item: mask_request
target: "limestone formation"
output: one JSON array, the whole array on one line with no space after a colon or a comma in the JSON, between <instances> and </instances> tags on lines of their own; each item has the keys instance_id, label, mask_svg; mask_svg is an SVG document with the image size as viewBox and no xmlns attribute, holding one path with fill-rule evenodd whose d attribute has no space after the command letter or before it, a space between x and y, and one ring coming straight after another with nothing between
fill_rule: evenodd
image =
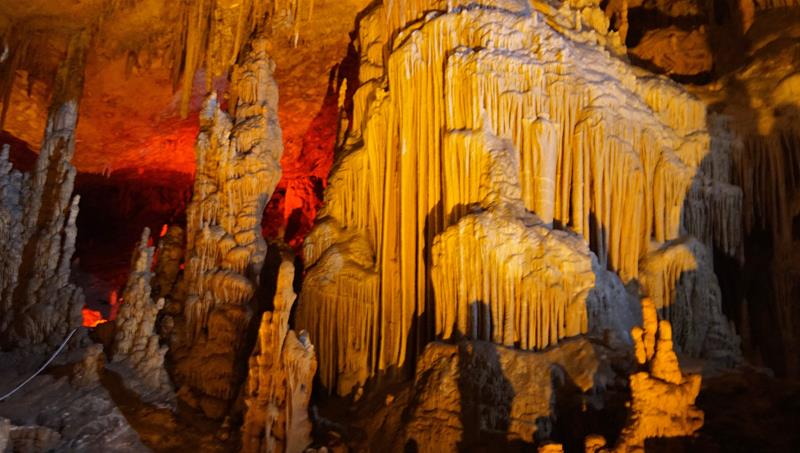
<instances>
[{"instance_id":1,"label":"limestone formation","mask_svg":"<svg viewBox=\"0 0 800 453\"><path fill-rule=\"evenodd\" d=\"M667 74L683 76L697 76L710 72L713 67L713 54L708 43L708 35L700 28L688 31L673 25L669 27L652 30L648 30L635 48L631 49L631 54L640 60L649 63L654 69Z\"/></svg>"},{"instance_id":2,"label":"limestone formation","mask_svg":"<svg viewBox=\"0 0 800 453\"><path fill-rule=\"evenodd\" d=\"M663 318L671 323L676 348L681 352L691 356L709 358L733 364L741 360L738 337L722 312L722 296L713 271L713 265L709 250L695 239L685 238L667 244L643 258L641 265L642 271L640 280L644 293L648 295Z\"/></svg>"},{"instance_id":3,"label":"limestone formation","mask_svg":"<svg viewBox=\"0 0 800 453\"><path fill-rule=\"evenodd\" d=\"M0 275L0 345L4 348L24 347L30 350L48 348L61 342L70 330L80 325L83 302L82 290L70 282L70 272L77 233L76 224L79 196L71 197L76 170L70 163L75 149L75 130L78 118L78 106L83 83L84 50L88 36L80 33L71 41L67 55L57 75L52 103L40 152L32 174L24 175L12 168L6 147L0 153Z\"/></svg>"},{"instance_id":4,"label":"limestone formation","mask_svg":"<svg viewBox=\"0 0 800 453\"><path fill-rule=\"evenodd\" d=\"M639 365L648 369L638 372L630 376L631 397L630 414L628 421L613 451L618 452L643 451L646 439L657 437L675 437L690 436L696 433L703 425L703 412L693 404L700 390L701 376L694 374L684 375L681 371L677 358L672 348L672 331L669 321L664 320L658 321L654 304L648 299L643 299L642 306L644 323L642 328L636 328L631 332L635 342L636 356Z\"/></svg>"},{"instance_id":5,"label":"limestone formation","mask_svg":"<svg viewBox=\"0 0 800 453\"><path fill-rule=\"evenodd\" d=\"M234 398L244 377L243 368L236 365L243 358L245 339L254 313L250 303L257 287L267 247L260 233L260 220L265 206L281 175L280 158L283 150L277 115L277 87L272 77L274 66L267 54L267 40L260 35L254 38L241 64L234 66L229 103L235 105L233 117L222 111L214 94L207 100L200 115L201 130L197 140L197 170L192 201L187 212L187 250L184 283L187 293L184 309L185 324L173 343L177 361L177 375L187 401L197 402L207 414L219 417L226 411L228 402Z\"/></svg>"},{"instance_id":6,"label":"limestone formation","mask_svg":"<svg viewBox=\"0 0 800 453\"><path fill-rule=\"evenodd\" d=\"M437 337L444 339L462 336L525 349L542 349L565 337L587 332L586 299L595 283L593 268L594 256L579 238L566 232L550 230L541 220L527 212L522 205L516 157L511 146L488 135L454 132L446 137L443 153L454 158L444 163L445 209L460 220L435 238L432 247L431 279L435 298L435 324ZM479 212L467 214L469 208Z\"/></svg>"},{"instance_id":7,"label":"limestone formation","mask_svg":"<svg viewBox=\"0 0 800 453\"><path fill-rule=\"evenodd\" d=\"M112 350L113 356L108 368L120 374L123 378L123 384L135 392L145 401L174 407L175 399L173 387L164 365L164 360L168 347L160 345L160 338L155 329L156 320L159 312L164 307L164 299L153 300L151 284L154 247L148 246L150 231L145 227L139 245L134 252L131 264L131 272L123 294L123 302L116 318L116 327Z\"/></svg>"},{"instance_id":8,"label":"limestone formation","mask_svg":"<svg viewBox=\"0 0 800 453\"><path fill-rule=\"evenodd\" d=\"M704 105L672 81L636 70L617 56L625 53L618 31L613 31L599 1L563 1L557 9L549 1L418 1L377 3L362 16L355 45L361 61L348 132L330 176L324 205L304 246L306 281L298 310L298 326L309 330L319 353L321 380L327 388L346 394L369 377L409 363L432 337L450 337L452 330L527 348L546 346L598 323L586 317L586 306L607 304L609 295L641 276L640 259L663 243L688 234L732 256L741 257L741 190L710 162L718 160L710 146ZM492 188L497 195L515 192L521 201L510 211L500 205L490 209L484 199ZM486 179L487 162L502 162L502 178ZM502 154L496 145L479 145L486 135L499 142L512 159L487 157ZM622 281L605 278L605 269L615 272ZM594 266L585 245L597 256ZM613 286L594 288L593 281Z\"/></svg>"},{"instance_id":9,"label":"limestone formation","mask_svg":"<svg viewBox=\"0 0 800 453\"><path fill-rule=\"evenodd\" d=\"M173 69L176 72L182 68L181 84L182 88L182 116L186 116L191 98L194 79L198 70L204 67L207 87L211 85L212 78L225 75L245 48L249 36L264 26L265 19L269 18L272 26L276 28L290 27L296 43L299 36L300 26L313 14L314 0L246 0L242 1L226 0L219 1L203 0L190 0L181 5L182 10L180 15L183 19L181 36L184 46L178 46L173 50L178 58L182 58L182 64L176 63Z\"/></svg>"},{"instance_id":10,"label":"limestone formation","mask_svg":"<svg viewBox=\"0 0 800 453\"><path fill-rule=\"evenodd\" d=\"M718 82L695 90L710 105L711 131L716 155L727 156L728 163L720 168L726 170L732 183L743 187L742 212L743 234L748 245L741 270L729 278L745 283L740 295L732 295L741 306L739 312L743 334L753 336L756 342L748 347L767 354L767 364L789 375L800 376L800 358L796 352L800 344L800 337L796 334L800 320L796 293L800 268L795 264L798 251L797 220L800 209L800 135L797 124L800 117L799 87L797 47L800 29L795 18L788 10L772 9L787 6L792 2L754 1L760 20L756 20L746 35L749 44L746 60L734 71L720 78ZM783 352L774 353L774 344L767 346L763 339L777 332Z\"/></svg>"},{"instance_id":11,"label":"limestone formation","mask_svg":"<svg viewBox=\"0 0 800 453\"><path fill-rule=\"evenodd\" d=\"M302 453L311 442L311 424L308 411L313 379L317 368L315 352L305 332L298 333L289 329L289 318L296 296L293 290L294 266L290 260L283 260L279 270L273 310L265 312L261 320L257 343L249 362L249 369L245 392L245 403L247 408L242 429L242 452L273 452Z\"/></svg>"},{"instance_id":12,"label":"limestone formation","mask_svg":"<svg viewBox=\"0 0 800 453\"><path fill-rule=\"evenodd\" d=\"M93 344L83 350L83 357L73 366L70 381L73 386L80 387L88 387L98 384L100 377L100 373L105 364L105 357L102 344Z\"/></svg>"},{"instance_id":13,"label":"limestone formation","mask_svg":"<svg viewBox=\"0 0 800 453\"><path fill-rule=\"evenodd\" d=\"M660 438L687 437L694 435L703 425L704 413L694 405L700 390L702 376L695 374L682 374L676 354L673 350L672 331L669 321L663 320L659 321L655 305L651 299L644 298L641 302L643 325L634 327L631 332L634 342L635 358L641 370L629 375L631 399L627 421L615 445L608 449L605 439L598 435L587 436L584 443L586 453L621 453L645 451L646 439Z\"/></svg>"}]
</instances>

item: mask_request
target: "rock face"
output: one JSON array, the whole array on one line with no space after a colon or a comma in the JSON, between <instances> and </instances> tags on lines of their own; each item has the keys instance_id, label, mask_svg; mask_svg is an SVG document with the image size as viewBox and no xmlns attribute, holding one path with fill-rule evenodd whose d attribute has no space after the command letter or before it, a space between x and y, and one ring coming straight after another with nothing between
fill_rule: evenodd
<instances>
[{"instance_id":1,"label":"rock face","mask_svg":"<svg viewBox=\"0 0 800 453\"><path fill-rule=\"evenodd\" d=\"M746 350L780 374L800 377L800 357L796 352L800 346L800 338L797 334L800 323L800 306L797 302L800 289L800 269L797 258L800 248L798 222L800 211L800 150L800 104L797 48L800 44L800 28L797 11L771 8L787 5L793 2L755 1L758 15L745 36L747 42L741 65L715 83L695 90L710 105L713 143L730 157L727 167L731 182L743 188L742 216L746 246L742 266L728 278L726 298L737 312Z\"/></svg>"},{"instance_id":2,"label":"rock face","mask_svg":"<svg viewBox=\"0 0 800 453\"><path fill-rule=\"evenodd\" d=\"M620 453L645 451L647 439L685 437L693 436L703 426L704 414L694 404L700 391L701 375L682 373L673 346L671 324L665 320L659 321L653 300L646 298L641 300L643 327L634 327L631 332L634 342L636 360L641 370L629 375L631 399L627 421L614 447L608 449L605 439L598 435L587 436L584 443L586 453ZM563 451L562 445L546 445L538 451Z\"/></svg>"},{"instance_id":3,"label":"rock face","mask_svg":"<svg viewBox=\"0 0 800 453\"><path fill-rule=\"evenodd\" d=\"M140 242L133 255L131 273L123 294L123 302L116 319L116 328L112 350L113 358L107 367L123 376L123 384L135 392L145 401L175 407L175 397L173 387L164 365L164 360L168 347L160 345L160 338L155 329L156 319L164 304L164 299L153 300L151 296L152 291L150 283L153 276L152 268L154 248L147 245L151 235L149 229L145 228Z\"/></svg>"},{"instance_id":4,"label":"rock face","mask_svg":"<svg viewBox=\"0 0 800 453\"><path fill-rule=\"evenodd\" d=\"M250 359L245 394L246 413L242 430L242 452L274 452L301 453L311 442L311 423L308 412L312 383L317 367L314 349L304 332L297 333L289 328L289 316L297 294L293 292L294 266L290 260L284 260L280 266L273 310L265 312L261 320L256 347Z\"/></svg>"},{"instance_id":5,"label":"rock face","mask_svg":"<svg viewBox=\"0 0 800 453\"><path fill-rule=\"evenodd\" d=\"M40 152L33 172L28 176L13 170L8 160L8 147L0 153L0 266L0 345L3 349L22 347L29 349L47 348L61 342L70 330L80 325L83 296L81 289L70 283L70 270L77 232L75 223L78 212L78 197L72 197L75 169L70 163L75 147L75 130L78 118L78 104L83 85L84 48L88 37L80 34L71 41L66 59L58 72L52 103Z\"/></svg>"},{"instance_id":6,"label":"rock face","mask_svg":"<svg viewBox=\"0 0 800 453\"><path fill-rule=\"evenodd\" d=\"M617 56L625 50L597 1L563 2L557 10L549 2L485 1L411 1L376 4L362 16L355 45L361 59L357 84L347 135L329 180L324 206L303 248L307 275L298 310L298 326L309 331L318 349L322 384L344 394L370 377L409 363L430 339L452 337L453 332L527 348L543 347L598 325L592 303L609 306L608 296L641 276L640 261L662 244L688 234L734 257L741 253L741 191L713 169L704 105L671 81L635 70ZM536 268L528 274L520 263ZM714 278L701 283L715 288ZM599 322L618 318L604 315Z\"/></svg>"},{"instance_id":7,"label":"rock face","mask_svg":"<svg viewBox=\"0 0 800 453\"><path fill-rule=\"evenodd\" d=\"M178 363L177 374L187 400L198 403L207 414L219 417L226 411L228 402L234 398L244 377L244 369L236 364L245 359L244 340L253 316L252 303L266 252L266 245L260 234L260 220L265 206L280 177L281 133L277 117L278 92L272 76L273 64L268 57L266 38L260 36L253 39L242 63L234 67L229 105L235 106L233 117L220 110L216 97L209 97L201 113L201 130L197 140L197 171L192 201L187 212L187 257L184 283L187 293L184 310L185 323L173 345Z\"/></svg>"}]
</instances>

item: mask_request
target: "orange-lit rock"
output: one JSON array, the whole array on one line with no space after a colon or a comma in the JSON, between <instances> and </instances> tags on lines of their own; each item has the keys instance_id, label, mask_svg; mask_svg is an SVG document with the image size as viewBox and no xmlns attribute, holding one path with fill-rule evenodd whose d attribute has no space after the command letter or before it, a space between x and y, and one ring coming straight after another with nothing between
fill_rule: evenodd
<instances>
[{"instance_id":1,"label":"orange-lit rock","mask_svg":"<svg viewBox=\"0 0 800 453\"><path fill-rule=\"evenodd\" d=\"M104 319L102 313L97 310L93 310L85 306L82 310L82 326L91 328L103 323L108 322L108 320Z\"/></svg>"},{"instance_id":2,"label":"orange-lit rock","mask_svg":"<svg viewBox=\"0 0 800 453\"><path fill-rule=\"evenodd\" d=\"M642 304L644 323L643 328L635 328L632 333L636 347L638 364L648 369L631 375L630 380L631 394L630 417L613 451L625 452L632 451L643 451L647 438L692 436L703 426L703 412L694 405L697 396L700 391L701 377L695 374L683 374L679 366L677 358L672 348L672 330L669 321L663 320L659 321L655 312L655 305L648 299L643 299Z\"/></svg>"},{"instance_id":3,"label":"orange-lit rock","mask_svg":"<svg viewBox=\"0 0 800 453\"><path fill-rule=\"evenodd\" d=\"M76 451L551 451L789 451L796 444L798 382L781 379L798 375L800 267L800 95L800 4L793 0L183 0L0 1L0 144L11 144L0 161L0 449Z\"/></svg>"}]
</instances>

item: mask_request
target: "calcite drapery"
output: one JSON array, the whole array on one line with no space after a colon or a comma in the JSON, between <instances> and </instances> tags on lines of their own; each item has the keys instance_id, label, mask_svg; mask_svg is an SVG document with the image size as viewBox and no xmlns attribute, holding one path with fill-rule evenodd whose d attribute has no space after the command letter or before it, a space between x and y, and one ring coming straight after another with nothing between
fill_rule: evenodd
<instances>
[{"instance_id":1,"label":"calcite drapery","mask_svg":"<svg viewBox=\"0 0 800 453\"><path fill-rule=\"evenodd\" d=\"M52 346L60 342L71 329L81 324L82 290L69 281L72 256L75 250L76 225L79 197L71 197L76 170L70 163L75 147L75 130L78 119L78 106L83 87L84 56L89 34L80 33L71 40L66 57L57 74L51 106L41 149L33 172L28 176L13 170L8 160L8 147L0 153L0 244L0 345L4 348L24 347L33 348Z\"/></svg>"},{"instance_id":2,"label":"calcite drapery","mask_svg":"<svg viewBox=\"0 0 800 453\"><path fill-rule=\"evenodd\" d=\"M157 315L164 305L163 297L154 302L152 298L151 280L154 274L151 270L154 248L147 245L151 235L149 229L145 228L142 234L141 240L133 254L131 272L123 294L123 301L116 319L116 327L112 350L112 360L108 367L123 376L123 384L139 394L142 399L149 402L171 406L175 405L175 397L171 382L164 365L164 359L168 347L160 345L160 339L155 329Z\"/></svg>"},{"instance_id":3,"label":"calcite drapery","mask_svg":"<svg viewBox=\"0 0 800 453\"><path fill-rule=\"evenodd\" d=\"M214 94L206 102L201 114L201 130L197 140L197 171L192 201L187 212L187 256L184 285L188 292L184 308L185 324L177 342L173 342L178 362L176 371L180 382L195 392L203 409L208 415L221 416L244 378L244 369L236 365L242 358L244 342L253 313L250 303L257 286L266 251L266 245L260 234L260 219L265 206L281 175L280 158L283 150L280 127L277 118L278 89L272 77L274 66L267 54L267 41L263 35L255 35L242 62L234 67L230 102L235 103L233 118L221 110Z\"/></svg>"},{"instance_id":4,"label":"calcite drapery","mask_svg":"<svg viewBox=\"0 0 800 453\"><path fill-rule=\"evenodd\" d=\"M297 294L293 292L294 266L291 261L285 259L280 266L272 311L265 312L262 317L256 346L251 357L245 393L246 412L242 429L242 451L251 452L302 453L311 441L311 424L308 413L313 378L316 372L317 364L313 346L309 342L305 332L298 333L289 329L289 316Z\"/></svg>"},{"instance_id":5,"label":"calcite drapery","mask_svg":"<svg viewBox=\"0 0 800 453\"><path fill-rule=\"evenodd\" d=\"M519 345L523 349L540 349L556 343L560 338L576 335L587 331L586 299L595 282L593 271L594 257L581 239L567 232L551 230L536 217L525 210L520 197L519 168L513 148L486 134L452 132L444 139L444 154L453 157L445 161L443 184L448 188L445 198L446 210L460 220L435 238L432 247L431 279L436 302L435 323L437 337L448 339L462 335L473 339L488 340L507 346ZM480 207L484 212L464 215L469 207Z\"/></svg>"},{"instance_id":6,"label":"calcite drapery","mask_svg":"<svg viewBox=\"0 0 800 453\"><path fill-rule=\"evenodd\" d=\"M731 254L739 254L741 234L736 218L741 207L741 192L716 174L705 172L710 155L704 105L669 80L639 72L613 56L625 50L597 1L563 2L557 10L549 2L485 1L418 1L377 4L362 16L356 46L361 58L348 135L329 179L324 206L304 248L307 276L298 311L298 326L309 329L317 347L323 384L344 394L368 376L402 365L435 335L437 322L470 328L452 316L454 287L446 282L454 268L467 287L482 288L481 279L496 278L497 294L462 294L489 299L461 301L455 306L479 302L515 309L493 313L491 334L480 336L511 343L525 330L527 338L548 338L527 343L529 347L544 346L567 334L586 331L586 322L579 328L556 327L554 336L538 330L552 324L544 319L522 319L517 288L524 288L523 275L501 275L478 268L478 254L463 253L459 248L479 249L464 238L484 233L476 229L459 237L452 230L476 206L480 206L479 164L454 137L485 132L507 142L513 151L522 206L542 218L539 230L568 228L579 234L597 255L599 266L616 271L625 283L640 277L640 259L651 251L651 241L666 242L689 232ZM554 276L550 282L574 282L577 294L592 285L588 277ZM558 290L536 286L533 301ZM498 240L486 242L482 249L498 252ZM345 332L352 325L362 326L356 333ZM685 212L687 199L693 202L691 213ZM434 262L446 263L437 273Z\"/></svg>"}]
</instances>

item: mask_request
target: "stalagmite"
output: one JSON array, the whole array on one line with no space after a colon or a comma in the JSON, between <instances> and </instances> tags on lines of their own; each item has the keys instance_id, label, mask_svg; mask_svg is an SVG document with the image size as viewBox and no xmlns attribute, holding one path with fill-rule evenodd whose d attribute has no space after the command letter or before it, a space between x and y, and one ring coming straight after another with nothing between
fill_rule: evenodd
<instances>
[{"instance_id":1,"label":"stalagmite","mask_svg":"<svg viewBox=\"0 0 800 453\"><path fill-rule=\"evenodd\" d=\"M289 329L289 316L296 297L293 290L294 266L290 260L284 260L280 267L272 311L265 312L262 317L256 346L250 359L249 373L245 389L245 403L247 407L242 432L242 452L252 452L301 453L311 442L311 424L308 413L313 378L317 367L314 349L304 331L299 333Z\"/></svg>"},{"instance_id":2,"label":"stalagmite","mask_svg":"<svg viewBox=\"0 0 800 453\"><path fill-rule=\"evenodd\" d=\"M173 340L176 358L178 381L184 386L180 393L189 401L199 404L208 415L219 417L226 411L228 402L234 398L244 377L242 368L235 365L243 358L245 337L253 315L251 300L254 296L266 252L266 245L260 234L260 223L262 212L280 177L280 158L283 150L280 127L277 120L277 87L272 77L274 66L267 54L267 40L262 34L253 39L242 63L234 67L230 102L236 106L233 118L221 110L213 94L206 102L200 116L201 130L197 140L197 172L192 201L187 212L187 249L184 287L188 290L184 308L184 324Z\"/></svg>"},{"instance_id":3,"label":"stalagmite","mask_svg":"<svg viewBox=\"0 0 800 453\"><path fill-rule=\"evenodd\" d=\"M82 290L70 282L70 272L77 234L76 223L79 197L71 197L76 170L70 163L75 147L75 130L78 118L78 105L83 86L84 50L88 40L88 34L80 33L71 40L66 57L57 74L51 108L40 152L33 172L26 176L11 168L7 146L0 153L0 215L4 220L0 225L0 344L4 348L24 347L31 352L57 344L63 340L68 332L81 324Z\"/></svg>"},{"instance_id":4,"label":"stalagmite","mask_svg":"<svg viewBox=\"0 0 800 453\"><path fill-rule=\"evenodd\" d=\"M123 376L123 383L147 402L175 407L175 396L173 387L164 365L164 359L168 347L160 345L160 339L155 329L157 315L164 305L164 298L159 298L156 302L152 298L151 280L154 274L151 270L154 248L147 245L151 234L146 227L132 259L131 272L123 294L123 302L116 319L116 328L112 351L112 360L107 367Z\"/></svg>"},{"instance_id":5,"label":"stalagmite","mask_svg":"<svg viewBox=\"0 0 800 453\"><path fill-rule=\"evenodd\" d=\"M635 328L632 332L636 347L636 357L640 366L648 368L630 376L631 400L629 417L625 427L612 452L623 452L642 451L647 438L692 436L703 426L704 413L693 404L700 390L701 376L696 374L683 374L672 348L672 331L669 321L664 320L658 321L653 302L643 298L642 307L645 322L642 328ZM648 338L657 338L654 342L648 343Z\"/></svg>"},{"instance_id":6,"label":"stalagmite","mask_svg":"<svg viewBox=\"0 0 800 453\"><path fill-rule=\"evenodd\" d=\"M644 298L641 302L643 325L634 327L631 332L634 342L635 358L641 370L629 376L631 396L627 421L615 445L609 448L603 435L588 435L584 444L586 453L629 453L645 451L646 439L690 437L696 434L704 424L704 412L694 405L700 391L702 377L697 374L683 374L673 347L670 321L659 320L653 300Z\"/></svg>"},{"instance_id":7,"label":"stalagmite","mask_svg":"<svg viewBox=\"0 0 800 453\"><path fill-rule=\"evenodd\" d=\"M718 158L709 145L705 105L670 80L638 71L617 57L625 49L597 1L562 2L558 9L548 2L419 0L377 3L362 16L355 46L360 55L359 85L353 96L353 113L325 193L325 203L305 244L307 275L298 310L298 326L309 330L318 348L322 383L344 394L371 376L408 363L429 339L460 333L535 349L587 330L587 323L601 330L612 324L626 337L631 317L620 323L603 316L601 322L586 320L587 306L605 304L630 312L626 302L609 304L609 293L625 294L622 286L640 277L640 259L650 253L652 240L662 244L688 233L732 256L741 256L741 227L737 219L743 195L720 170L707 162ZM474 153L484 132L502 142L513 158L507 161L515 178L496 181L498 191L513 187L521 201L510 216L503 209L485 210L486 185L479 184L486 160ZM537 263L552 263L552 274L524 273ZM563 230L576 232L597 256L595 266L584 246ZM605 277L605 268L619 275L621 283ZM501 239L494 228L502 222L508 228ZM346 332L351 325L364 326L356 333Z\"/></svg>"}]
</instances>

